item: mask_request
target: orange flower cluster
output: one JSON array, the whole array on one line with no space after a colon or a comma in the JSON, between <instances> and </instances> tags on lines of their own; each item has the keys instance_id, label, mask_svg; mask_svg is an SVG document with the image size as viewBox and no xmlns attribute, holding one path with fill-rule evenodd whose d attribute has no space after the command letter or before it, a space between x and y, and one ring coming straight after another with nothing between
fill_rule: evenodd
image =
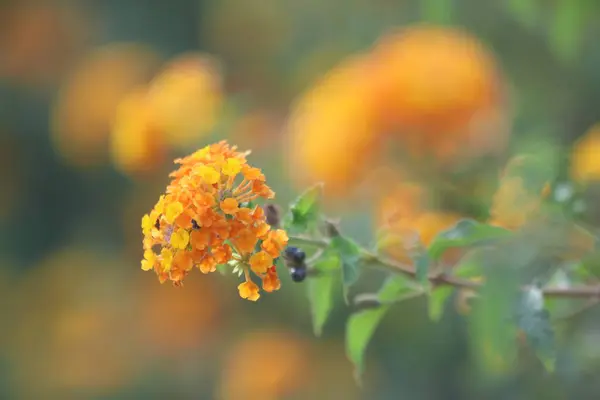
<instances>
[{"instance_id":1,"label":"orange flower cluster","mask_svg":"<svg viewBox=\"0 0 600 400\"><path fill-rule=\"evenodd\" d=\"M250 152L241 153L223 141L203 148L184 158L174 161L182 166L170 175L173 179L151 212L142 218L144 257L141 264L142 270L155 270L161 283L170 280L177 286L181 285L187 274L195 267L205 274L216 271L217 265L227 265L245 276L245 281L238 286L240 297L256 302L260 296L259 287L252 280L251 271L262 280L263 291L270 292L280 289L280 282L273 262L288 243L288 236L284 230L273 230L267 223L263 208L259 206L249 206L250 202L258 198L270 199L274 197L274 193L265 182L265 177L260 170L247 164L246 157Z\"/></svg>"},{"instance_id":2,"label":"orange flower cluster","mask_svg":"<svg viewBox=\"0 0 600 400\"><path fill-rule=\"evenodd\" d=\"M334 68L300 97L293 110L289 125L291 144L289 158L301 184L317 181L326 182L330 194L345 195L364 176L364 172L381 162L383 152L395 144L409 155L429 164L451 165L504 149L507 139L505 100L502 90L502 80L493 56L475 37L459 29L419 24L399 31L384 35L371 51L347 59Z\"/></svg>"}]
</instances>

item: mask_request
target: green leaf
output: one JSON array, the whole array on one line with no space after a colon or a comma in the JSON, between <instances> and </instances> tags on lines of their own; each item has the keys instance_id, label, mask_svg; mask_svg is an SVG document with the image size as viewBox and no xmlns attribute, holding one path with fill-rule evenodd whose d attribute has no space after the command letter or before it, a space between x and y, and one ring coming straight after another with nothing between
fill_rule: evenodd
<instances>
[{"instance_id":1,"label":"green leaf","mask_svg":"<svg viewBox=\"0 0 600 400\"><path fill-rule=\"evenodd\" d=\"M479 278L483 276L484 272L483 267L485 260L486 249L478 248L469 252L459 261L458 265L454 268L453 273L455 276L467 279L474 278Z\"/></svg>"},{"instance_id":2,"label":"green leaf","mask_svg":"<svg viewBox=\"0 0 600 400\"><path fill-rule=\"evenodd\" d=\"M451 248L472 246L486 244L510 236L512 232L503 228L482 223L469 219L464 219L456 223L454 227L442 232L434 239L429 248L429 255L433 260L437 260L443 255L445 251Z\"/></svg>"},{"instance_id":3,"label":"green leaf","mask_svg":"<svg viewBox=\"0 0 600 400\"><path fill-rule=\"evenodd\" d=\"M502 375L508 373L514 363L516 355L516 327L512 322L515 302L518 297L518 283L515 271L507 267L507 259L502 257L502 253L492 252L496 258L491 260L493 264L486 271L486 282L480 291L469 320L469 327L471 338L472 353L481 371L492 375Z\"/></svg>"},{"instance_id":4,"label":"green leaf","mask_svg":"<svg viewBox=\"0 0 600 400\"><path fill-rule=\"evenodd\" d=\"M540 12L538 5L538 0L508 0L506 4L508 10L517 21L524 26L528 28L533 28L537 23Z\"/></svg>"},{"instance_id":5,"label":"green leaf","mask_svg":"<svg viewBox=\"0 0 600 400\"><path fill-rule=\"evenodd\" d=\"M440 286L431 291L428 298L428 308L429 316L432 321L436 322L440 320L443 314L444 308L446 301L454 291L454 288L450 286Z\"/></svg>"},{"instance_id":6,"label":"green leaf","mask_svg":"<svg viewBox=\"0 0 600 400\"><path fill-rule=\"evenodd\" d=\"M431 259L428 252L424 249L422 249L413 254L412 259L415 266L416 278L418 282L425 286L428 291L429 288L429 282L428 278L429 272L429 268L431 263Z\"/></svg>"},{"instance_id":7,"label":"green leaf","mask_svg":"<svg viewBox=\"0 0 600 400\"><path fill-rule=\"evenodd\" d=\"M320 201L322 193L322 185L318 184L310 188L303 193L291 204L290 209L284 220L284 228L290 233L304 233L315 227L318 221L320 210Z\"/></svg>"},{"instance_id":8,"label":"green leaf","mask_svg":"<svg viewBox=\"0 0 600 400\"><path fill-rule=\"evenodd\" d=\"M548 312L544 307L544 301L542 291L538 288L533 288L523 293L518 304L517 315L517 324L527 338L527 342L531 347L549 372L553 372L556 355L554 343L554 333L550 321L550 316Z\"/></svg>"},{"instance_id":9,"label":"green leaf","mask_svg":"<svg viewBox=\"0 0 600 400\"><path fill-rule=\"evenodd\" d=\"M403 276L397 275L391 275L386 280L378 292L378 300L384 304L377 308L364 310L351 315L348 321L346 331L346 349L349 359L355 364L355 377L359 380L364 368L364 354L368 344L378 325L390 307L390 303L403 299L408 299L417 292L421 293L422 289L416 286L409 280Z\"/></svg>"},{"instance_id":10,"label":"green leaf","mask_svg":"<svg viewBox=\"0 0 600 400\"><path fill-rule=\"evenodd\" d=\"M364 370L364 356L366 348L380 322L389 308L389 306L383 306L379 308L366 310L354 314L349 317L346 328L346 351L348 357L355 367L355 376L358 381Z\"/></svg>"},{"instance_id":11,"label":"green leaf","mask_svg":"<svg viewBox=\"0 0 600 400\"><path fill-rule=\"evenodd\" d=\"M333 294L335 286L335 275L331 273L324 273L307 280L307 290L312 318L313 329L315 336L321 336L323 327L327 320L333 308ZM336 257L329 256L319 260L314 264L313 268L318 271L331 271L332 269L339 268L340 260Z\"/></svg>"},{"instance_id":12,"label":"green leaf","mask_svg":"<svg viewBox=\"0 0 600 400\"><path fill-rule=\"evenodd\" d=\"M561 61L569 63L573 61L578 56L584 27L585 16L582 5L579 1L571 0L559 0L554 10L554 19L551 25L551 30L549 33L549 38L552 49L556 55Z\"/></svg>"},{"instance_id":13,"label":"green leaf","mask_svg":"<svg viewBox=\"0 0 600 400\"><path fill-rule=\"evenodd\" d=\"M359 274L359 265L361 253L360 247L352 240L341 235L332 237L328 251L329 250L338 254L342 265L342 277L345 297L347 301L347 289L358 280Z\"/></svg>"},{"instance_id":14,"label":"green leaf","mask_svg":"<svg viewBox=\"0 0 600 400\"><path fill-rule=\"evenodd\" d=\"M406 277L398 275L390 275L385 281L378 293L378 299L383 303L396 301L400 297L408 293L416 291L411 281L410 282Z\"/></svg>"},{"instance_id":15,"label":"green leaf","mask_svg":"<svg viewBox=\"0 0 600 400\"><path fill-rule=\"evenodd\" d=\"M421 14L423 19L428 22L439 24L445 24L451 22L452 14L453 0L421 0Z\"/></svg>"}]
</instances>

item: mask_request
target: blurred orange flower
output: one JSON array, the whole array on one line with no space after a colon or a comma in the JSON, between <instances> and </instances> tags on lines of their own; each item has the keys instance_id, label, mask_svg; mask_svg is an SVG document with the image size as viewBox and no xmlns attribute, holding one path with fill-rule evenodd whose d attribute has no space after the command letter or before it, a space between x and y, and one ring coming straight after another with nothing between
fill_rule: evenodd
<instances>
[{"instance_id":1,"label":"blurred orange flower","mask_svg":"<svg viewBox=\"0 0 600 400\"><path fill-rule=\"evenodd\" d=\"M135 44L125 44L117 43L95 49L82 60L64 83L54 104L51 124L52 136L55 147L60 154L69 161L78 165L92 165L106 161L109 145L110 128L118 105L125 94L148 79L157 64L157 58L151 50Z\"/></svg>"},{"instance_id":2,"label":"blurred orange flower","mask_svg":"<svg viewBox=\"0 0 600 400\"><path fill-rule=\"evenodd\" d=\"M129 304L131 291L121 291L118 282L123 280L118 268L110 269L105 266L119 266L119 260L83 249L71 250L77 246L72 246L49 256L43 263L28 271L16 284L11 308L14 318L10 325L8 343L12 389L22 398L68 398L75 392L82 391L90 395L102 397L127 384L135 377L141 365L132 345L137 342L137 338L129 332L129 311L122 304Z\"/></svg>"},{"instance_id":3,"label":"blurred orange flower","mask_svg":"<svg viewBox=\"0 0 600 400\"><path fill-rule=\"evenodd\" d=\"M290 163L291 174L302 185L324 182L330 195L345 195L372 165L379 143L379 134L370 83L373 71L369 58L363 55L344 61L318 82L298 100L293 109L288 128L289 141L286 145L286 150Z\"/></svg>"},{"instance_id":4,"label":"blurred orange flower","mask_svg":"<svg viewBox=\"0 0 600 400\"><path fill-rule=\"evenodd\" d=\"M160 74L155 77L148 87L148 101L154 116L156 128L164 133L166 142L172 146L187 149L212 130L216 124L222 101L222 90L218 65L214 59L202 54L188 54L178 57L168 64Z\"/></svg>"},{"instance_id":5,"label":"blurred orange flower","mask_svg":"<svg viewBox=\"0 0 600 400\"><path fill-rule=\"evenodd\" d=\"M503 95L501 89L501 80L494 57L477 39L466 32L458 29L431 25L419 24L383 36L371 55L377 67L374 83L379 85L379 103L386 126L396 133L395 137L416 154L433 154L439 160L454 158L468 150L481 152L503 145L505 140L505 132L493 126L501 121ZM466 142L476 141L472 145ZM481 139L482 134L487 140Z\"/></svg>"},{"instance_id":6,"label":"blurred orange flower","mask_svg":"<svg viewBox=\"0 0 600 400\"><path fill-rule=\"evenodd\" d=\"M230 348L229 354L224 363L222 371L219 398L225 400L233 400L256 397L266 400L276 400L286 398L303 388L309 380L310 371L309 356L310 347L307 342L300 338L290 331L277 331L265 331L248 334Z\"/></svg>"},{"instance_id":7,"label":"blurred orange flower","mask_svg":"<svg viewBox=\"0 0 600 400\"><path fill-rule=\"evenodd\" d=\"M2 62L0 66L0 77L5 77L25 83L35 85L52 83L64 73L77 54L83 47L89 25L84 22L82 14L76 5L72 4L67 6L59 2L37 1L11 1L0 3L0 52L2 56Z\"/></svg>"},{"instance_id":8,"label":"blurred orange flower","mask_svg":"<svg viewBox=\"0 0 600 400\"><path fill-rule=\"evenodd\" d=\"M580 183L585 183L600 180L600 124L596 124L589 129L575 144L571 153L571 165L570 174L572 179Z\"/></svg>"},{"instance_id":9,"label":"blurred orange flower","mask_svg":"<svg viewBox=\"0 0 600 400\"><path fill-rule=\"evenodd\" d=\"M386 254L402 262L411 263L410 251L421 245L427 247L439 233L451 227L462 218L460 215L448 212L434 211L428 199L429 194L425 187L411 182L397 184L386 194L380 198L377 208L376 229L380 230L380 250Z\"/></svg>"},{"instance_id":10,"label":"blurred orange flower","mask_svg":"<svg viewBox=\"0 0 600 400\"><path fill-rule=\"evenodd\" d=\"M142 269L155 271L161 283L169 279L176 285L181 285L187 274L196 266L204 273L215 272L217 264L226 264L244 276L246 281L238 286L240 297L256 302L259 297L258 288L251 278L251 271L262 280L266 291L276 290L279 286L274 261L286 245L288 238L283 230L271 231L261 206L252 206L248 203L258 198L272 199L275 193L265 184L265 178L260 170L247 164L246 157L250 152L241 153L223 141L203 148L184 158L175 160L181 167L170 175L173 179L150 213L143 216L141 224L143 235L144 258L141 265ZM257 251L257 244L263 249Z\"/></svg>"},{"instance_id":11,"label":"blurred orange flower","mask_svg":"<svg viewBox=\"0 0 600 400\"><path fill-rule=\"evenodd\" d=\"M399 126L428 131L442 131L448 128L463 128L477 110L484 109L498 101L500 83L496 63L493 56L478 40L468 33L459 29L423 24L418 24L383 36L374 51L383 80L391 85L382 88L385 99L390 100L389 107L391 122Z\"/></svg>"}]
</instances>

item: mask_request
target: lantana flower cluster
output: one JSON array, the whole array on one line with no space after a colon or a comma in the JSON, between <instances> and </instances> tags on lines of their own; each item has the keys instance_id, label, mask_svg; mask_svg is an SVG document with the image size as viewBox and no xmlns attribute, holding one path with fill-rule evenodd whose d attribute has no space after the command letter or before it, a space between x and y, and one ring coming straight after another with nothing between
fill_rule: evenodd
<instances>
[{"instance_id":1,"label":"lantana flower cluster","mask_svg":"<svg viewBox=\"0 0 600 400\"><path fill-rule=\"evenodd\" d=\"M195 267L205 274L216 271L219 264L245 276L245 281L237 287L242 298L255 301L260 297L259 286L252 280L252 273L262 281L262 289L268 293L280 289L280 282L274 263L289 241L285 230L274 229L267 223L264 208L252 204L257 198L272 199L274 194L260 169L248 165L246 158L249 152L242 152L222 141L199 150L187 157L175 160L181 167L170 175L173 179L152 210L142 218L144 257L141 264L142 270L153 270L162 284L169 279L175 286L180 286L189 272Z\"/></svg>"}]
</instances>

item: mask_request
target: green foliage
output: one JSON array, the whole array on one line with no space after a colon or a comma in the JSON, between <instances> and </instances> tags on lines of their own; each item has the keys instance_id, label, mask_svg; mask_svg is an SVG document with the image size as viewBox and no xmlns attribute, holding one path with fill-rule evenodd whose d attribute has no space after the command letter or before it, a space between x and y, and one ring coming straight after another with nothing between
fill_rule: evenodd
<instances>
[{"instance_id":1,"label":"green foliage","mask_svg":"<svg viewBox=\"0 0 600 400\"><path fill-rule=\"evenodd\" d=\"M584 8L579 0L559 0L553 12L553 18L549 35L550 45L556 56L563 62L569 63L575 60L579 53L585 19Z\"/></svg>"},{"instance_id":2,"label":"green foliage","mask_svg":"<svg viewBox=\"0 0 600 400\"><path fill-rule=\"evenodd\" d=\"M507 9L511 14L518 22L526 27L531 29L537 24L540 14L539 0L509 0L505 3L507 8Z\"/></svg>"},{"instance_id":3,"label":"green foliage","mask_svg":"<svg viewBox=\"0 0 600 400\"><path fill-rule=\"evenodd\" d=\"M487 283L483 285L469 321L469 326L472 340L471 344L476 361L482 371L493 375L507 373L516 356L516 328L511 322L518 289L517 282L514 270L503 267L502 261L494 263L494 267L487 270L486 279Z\"/></svg>"},{"instance_id":4,"label":"green foliage","mask_svg":"<svg viewBox=\"0 0 600 400\"><path fill-rule=\"evenodd\" d=\"M420 0L421 9L421 13L423 20L431 23L442 24L449 24L452 20L453 0Z\"/></svg>"},{"instance_id":5,"label":"green foliage","mask_svg":"<svg viewBox=\"0 0 600 400\"><path fill-rule=\"evenodd\" d=\"M460 247L469 247L479 245L488 244L494 241L510 236L511 232L503 228L482 223L469 219L462 219L455 226L441 233L434 239L429 248L429 255L434 260L438 260L444 253L448 249Z\"/></svg>"},{"instance_id":6,"label":"green foliage","mask_svg":"<svg viewBox=\"0 0 600 400\"><path fill-rule=\"evenodd\" d=\"M347 299L347 292L350 286L351 286L359 279L359 264L361 257L361 249L355 242L348 238L341 235L332 237L328 251L338 255L342 266L342 278L344 289L345 298Z\"/></svg>"},{"instance_id":7,"label":"green foliage","mask_svg":"<svg viewBox=\"0 0 600 400\"><path fill-rule=\"evenodd\" d=\"M434 322L436 322L440 320L443 314L445 304L447 300L452 294L454 292L454 288L450 286L440 286L431 291L428 297L428 311L430 319Z\"/></svg>"},{"instance_id":8,"label":"green foliage","mask_svg":"<svg viewBox=\"0 0 600 400\"><path fill-rule=\"evenodd\" d=\"M416 278L419 283L424 286L428 289L429 283L428 277L431 260L428 252L424 249L418 249L413 255L412 259L415 266Z\"/></svg>"},{"instance_id":9,"label":"green foliage","mask_svg":"<svg viewBox=\"0 0 600 400\"><path fill-rule=\"evenodd\" d=\"M462 278L469 279L482 277L484 273L483 266L487 252L486 250L490 250L485 248L477 248L470 251L462 258L458 264L454 269L454 275Z\"/></svg>"},{"instance_id":10,"label":"green foliage","mask_svg":"<svg viewBox=\"0 0 600 400\"><path fill-rule=\"evenodd\" d=\"M553 371L556 356L554 342L554 333L550 321L550 316L548 312L544 307L544 300L542 292L539 288L532 288L521 294L520 299L517 305L516 314L517 324L525 335L527 343L530 345L549 372Z\"/></svg>"},{"instance_id":11,"label":"green foliage","mask_svg":"<svg viewBox=\"0 0 600 400\"><path fill-rule=\"evenodd\" d=\"M382 304L377 308L359 311L351 315L347 323L346 332L346 349L348 357L353 363L355 367L355 375L358 380L364 369L364 356L366 348L374 333L377 327L389 309L391 302L396 302L403 299L412 297L412 295L421 292L405 278L401 276L392 276L386 280L378 294L378 299Z\"/></svg>"},{"instance_id":12,"label":"green foliage","mask_svg":"<svg viewBox=\"0 0 600 400\"><path fill-rule=\"evenodd\" d=\"M291 234L308 232L314 229L317 225L320 213L320 199L322 195L322 185L318 184L310 188L300 195L290 206L289 212L284 219L284 228Z\"/></svg>"},{"instance_id":13,"label":"green foliage","mask_svg":"<svg viewBox=\"0 0 600 400\"><path fill-rule=\"evenodd\" d=\"M340 259L334 255L330 255L319 260L314 264L313 269L317 272L316 276L308 280L307 289L309 299L312 318L313 329L315 336L320 336L324 325L328 318L334 305L334 301L333 297L336 285L336 277L331 271L339 268L340 264Z\"/></svg>"}]
</instances>

